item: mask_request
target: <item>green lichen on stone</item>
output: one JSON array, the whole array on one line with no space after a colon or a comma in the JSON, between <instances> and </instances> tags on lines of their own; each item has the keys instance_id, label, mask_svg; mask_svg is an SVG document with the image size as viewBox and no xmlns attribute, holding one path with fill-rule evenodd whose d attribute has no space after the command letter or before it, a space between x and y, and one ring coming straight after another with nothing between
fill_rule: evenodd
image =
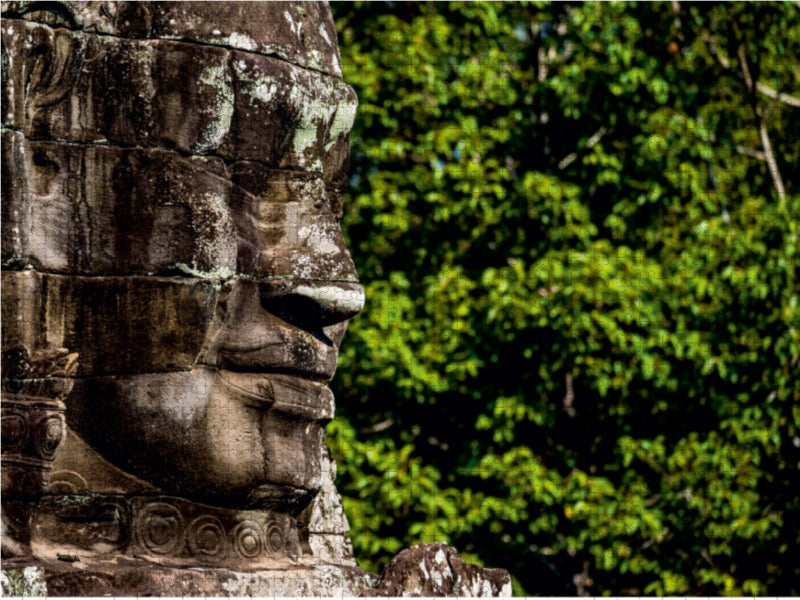
<instances>
[{"instance_id":1,"label":"green lichen on stone","mask_svg":"<svg viewBox=\"0 0 800 600\"><path fill-rule=\"evenodd\" d=\"M328 141L325 146L325 150L329 151L333 144L342 137L348 135L352 128L355 119L357 108L357 101L353 102L347 101L340 104L336 113L335 113L328 137Z\"/></svg>"},{"instance_id":2,"label":"green lichen on stone","mask_svg":"<svg viewBox=\"0 0 800 600\"><path fill-rule=\"evenodd\" d=\"M236 32L233 32L228 36L227 41L231 47L238 48L254 52L258 50L258 43L251 37L247 35Z\"/></svg>"},{"instance_id":3,"label":"green lichen on stone","mask_svg":"<svg viewBox=\"0 0 800 600\"><path fill-rule=\"evenodd\" d=\"M220 66L211 66L204 70L199 77L199 81L213 88L214 118L207 124L193 148L194 152L202 154L217 149L229 133L234 111L234 94L231 74L227 68Z\"/></svg>"},{"instance_id":4,"label":"green lichen on stone","mask_svg":"<svg viewBox=\"0 0 800 600\"><path fill-rule=\"evenodd\" d=\"M34 267L24 259L26 258L16 256L12 256L3 261L1 265L3 269L17 271L28 270Z\"/></svg>"},{"instance_id":5,"label":"green lichen on stone","mask_svg":"<svg viewBox=\"0 0 800 600\"><path fill-rule=\"evenodd\" d=\"M279 92L286 87L283 82L271 75L257 73L247 67L246 61L240 60L234 66L238 78L239 86L238 93L249 98L249 103L252 107L256 101L264 106L270 104Z\"/></svg>"},{"instance_id":6,"label":"green lichen on stone","mask_svg":"<svg viewBox=\"0 0 800 600\"><path fill-rule=\"evenodd\" d=\"M47 589L43 569L36 567L26 567L22 568L14 568L2 569L0 576L0 586L3 596L28 597L43 597L47 596Z\"/></svg>"},{"instance_id":7,"label":"green lichen on stone","mask_svg":"<svg viewBox=\"0 0 800 600\"><path fill-rule=\"evenodd\" d=\"M235 272L226 267L222 267L213 271L203 271L198 269L194 266L191 266L184 263L174 263L171 268L196 278L212 281L227 281L235 276Z\"/></svg>"},{"instance_id":8,"label":"green lichen on stone","mask_svg":"<svg viewBox=\"0 0 800 600\"><path fill-rule=\"evenodd\" d=\"M325 126L331 120L336 109L336 105L332 103L329 94L325 93L326 90L311 90L313 94L305 94L296 86L291 92L290 97L293 102L300 107L300 119L292 141L292 148L299 164L312 170L321 171L322 167L319 157L312 161L308 161L306 153L318 143L319 126Z\"/></svg>"}]
</instances>

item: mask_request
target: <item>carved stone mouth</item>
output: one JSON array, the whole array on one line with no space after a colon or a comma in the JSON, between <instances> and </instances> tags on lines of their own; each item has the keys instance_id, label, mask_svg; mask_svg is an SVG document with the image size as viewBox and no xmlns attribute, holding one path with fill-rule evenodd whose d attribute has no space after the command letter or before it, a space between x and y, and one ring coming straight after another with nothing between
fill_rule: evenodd
<instances>
[{"instance_id":1,"label":"carved stone mouth","mask_svg":"<svg viewBox=\"0 0 800 600\"><path fill-rule=\"evenodd\" d=\"M328 349L334 345L324 332L311 331L310 328L304 329L295 328L293 324L277 315L272 316L283 321L285 325L294 329L294 334L276 341L275 339L265 335L266 340L256 338L245 341L234 339L227 339L220 348L220 352L232 357L251 355L256 353L274 351L289 344L300 346L318 346L322 343Z\"/></svg>"},{"instance_id":2,"label":"carved stone mouth","mask_svg":"<svg viewBox=\"0 0 800 600\"><path fill-rule=\"evenodd\" d=\"M331 350L321 352L311 344L299 343L291 345L287 350L287 344L270 344L258 347L241 345L227 345L218 351L218 367L232 372L256 374L282 374L318 382L327 382L332 378L336 365L337 352ZM292 361L286 360L287 353Z\"/></svg>"},{"instance_id":3,"label":"carved stone mouth","mask_svg":"<svg viewBox=\"0 0 800 600\"><path fill-rule=\"evenodd\" d=\"M218 368L222 371L244 375L284 375L296 378L303 379L318 383L326 383L332 378L333 372L324 363L317 368L303 368L295 366L256 366L247 363L256 361L246 361L246 355L231 355L220 351L221 358Z\"/></svg>"},{"instance_id":4,"label":"carved stone mouth","mask_svg":"<svg viewBox=\"0 0 800 600\"><path fill-rule=\"evenodd\" d=\"M224 383L240 399L259 408L268 407L286 413L315 420L332 420L335 406L332 392L325 384L303 377L281 373L246 373L220 369L219 376Z\"/></svg>"},{"instance_id":5,"label":"carved stone mouth","mask_svg":"<svg viewBox=\"0 0 800 600\"><path fill-rule=\"evenodd\" d=\"M235 391L237 396L246 398L254 402L259 405L266 404L271 405L274 400L274 391L270 377L266 374L239 373L234 371L229 371L221 370L219 373L222 380L228 387Z\"/></svg>"}]
</instances>

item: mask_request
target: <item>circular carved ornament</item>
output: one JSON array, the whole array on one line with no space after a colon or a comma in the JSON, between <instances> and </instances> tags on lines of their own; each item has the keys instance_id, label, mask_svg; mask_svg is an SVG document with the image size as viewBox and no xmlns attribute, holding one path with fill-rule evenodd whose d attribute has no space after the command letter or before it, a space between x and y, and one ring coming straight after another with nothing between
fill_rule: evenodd
<instances>
[{"instance_id":1,"label":"circular carved ornament","mask_svg":"<svg viewBox=\"0 0 800 600\"><path fill-rule=\"evenodd\" d=\"M205 515L194 520L189 526L187 534L187 540L189 548L193 556L214 560L222 559L226 553L226 538L224 528L221 522L216 517Z\"/></svg>"},{"instance_id":2,"label":"circular carved ornament","mask_svg":"<svg viewBox=\"0 0 800 600\"><path fill-rule=\"evenodd\" d=\"M2 415L2 452L16 452L20 450L25 443L27 436L27 425L24 416L16 412Z\"/></svg>"},{"instance_id":3,"label":"circular carved ornament","mask_svg":"<svg viewBox=\"0 0 800 600\"><path fill-rule=\"evenodd\" d=\"M34 433L34 440L36 451L43 459L52 460L55 456L57 450L63 436L63 425L61 417L56 416L52 416L42 420L38 425Z\"/></svg>"},{"instance_id":4,"label":"circular carved ornament","mask_svg":"<svg viewBox=\"0 0 800 600\"><path fill-rule=\"evenodd\" d=\"M253 521L241 521L234 529L232 534L233 540L233 547L239 555L245 558L256 558L262 551L262 546L261 531L259 525Z\"/></svg>"},{"instance_id":5,"label":"circular carved ornament","mask_svg":"<svg viewBox=\"0 0 800 600\"><path fill-rule=\"evenodd\" d=\"M130 532L129 526L130 522L127 506L123 503L115 501L96 503L92 508L90 512L91 519L95 524L93 535L100 541L112 544L118 546L127 542L129 538ZM83 478L76 474L78 478L83 479Z\"/></svg>"},{"instance_id":6,"label":"circular carved ornament","mask_svg":"<svg viewBox=\"0 0 800 600\"><path fill-rule=\"evenodd\" d=\"M275 554L283 553L285 545L285 537L282 529L275 521L268 521L264 527L265 538L268 552Z\"/></svg>"},{"instance_id":7,"label":"circular carved ornament","mask_svg":"<svg viewBox=\"0 0 800 600\"><path fill-rule=\"evenodd\" d=\"M169 504L161 502L156 502L148 505L142 510L137 519L137 533L140 540L147 549L157 554L170 554L178 550L183 536L183 519L177 508Z\"/></svg>"},{"instance_id":8,"label":"circular carved ornament","mask_svg":"<svg viewBox=\"0 0 800 600\"><path fill-rule=\"evenodd\" d=\"M51 480L48 490L49 493L60 494L69 494L84 493L88 491L88 484L83 476L74 471L64 470L60 470L52 473Z\"/></svg>"}]
</instances>

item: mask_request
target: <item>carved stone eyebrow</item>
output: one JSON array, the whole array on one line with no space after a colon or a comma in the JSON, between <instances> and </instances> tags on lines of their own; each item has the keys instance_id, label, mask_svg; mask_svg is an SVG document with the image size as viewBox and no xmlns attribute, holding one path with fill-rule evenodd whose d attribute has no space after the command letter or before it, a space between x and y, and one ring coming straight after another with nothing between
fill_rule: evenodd
<instances>
[{"instance_id":1,"label":"carved stone eyebrow","mask_svg":"<svg viewBox=\"0 0 800 600\"><path fill-rule=\"evenodd\" d=\"M74 12L68 3L52 1L38 1L29 3L17 2L12 2L4 3L4 7L8 4L8 9L3 11L2 16L5 18L21 18L46 24L54 27L61 26L67 27L72 29L79 28L80 24L76 18Z\"/></svg>"},{"instance_id":2,"label":"carved stone eyebrow","mask_svg":"<svg viewBox=\"0 0 800 600\"><path fill-rule=\"evenodd\" d=\"M327 3L309 2L266 2L253 4L245 2L204 2L200 1L174 2L167 1L151 2L107 0L96 2L76 0L27 2L23 0L3 2L3 17L19 19L60 27L125 38L177 40L240 50L270 56L306 69L317 71L342 79L341 64L332 17Z\"/></svg>"},{"instance_id":3,"label":"carved stone eyebrow","mask_svg":"<svg viewBox=\"0 0 800 600\"><path fill-rule=\"evenodd\" d=\"M268 56L219 46L170 40L140 40L65 29L7 18L2 25L4 61L7 67L3 91L3 126L23 132L27 139L135 147L157 147L187 155L215 155L226 161L249 160L274 168L322 172L328 184L341 190L349 151L348 135L356 113L357 99L352 88L339 79ZM92 61L92 68L83 68L85 61Z\"/></svg>"}]
</instances>

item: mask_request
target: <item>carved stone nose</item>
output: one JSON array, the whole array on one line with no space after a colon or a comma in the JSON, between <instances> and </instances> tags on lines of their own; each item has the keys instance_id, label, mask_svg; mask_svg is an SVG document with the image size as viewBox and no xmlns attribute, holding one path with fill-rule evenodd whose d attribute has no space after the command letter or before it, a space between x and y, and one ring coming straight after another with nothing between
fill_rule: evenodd
<instances>
[{"instance_id":1,"label":"carved stone nose","mask_svg":"<svg viewBox=\"0 0 800 600\"><path fill-rule=\"evenodd\" d=\"M332 198L321 175L269 169L261 165L250 163L237 164L231 199L231 212L238 234L237 273L262 281L290 280L296 282L319 282L322 286L344 282L358 282L355 266L347 249L333 206L336 202Z\"/></svg>"},{"instance_id":2,"label":"carved stone nose","mask_svg":"<svg viewBox=\"0 0 800 600\"><path fill-rule=\"evenodd\" d=\"M300 285L295 288L294 295L307 298L319 306L323 314L329 318L331 323L323 323L326 325L350 319L363 309L365 301L364 289L361 285L348 283L346 287L327 285L316 286L312 285Z\"/></svg>"},{"instance_id":3,"label":"carved stone nose","mask_svg":"<svg viewBox=\"0 0 800 600\"><path fill-rule=\"evenodd\" d=\"M307 330L313 331L348 320L362 310L365 300L364 288L359 284L348 282L338 282L334 284L327 282L318 284L312 281L300 282L273 282L261 284L261 306L268 312L290 323Z\"/></svg>"}]
</instances>

